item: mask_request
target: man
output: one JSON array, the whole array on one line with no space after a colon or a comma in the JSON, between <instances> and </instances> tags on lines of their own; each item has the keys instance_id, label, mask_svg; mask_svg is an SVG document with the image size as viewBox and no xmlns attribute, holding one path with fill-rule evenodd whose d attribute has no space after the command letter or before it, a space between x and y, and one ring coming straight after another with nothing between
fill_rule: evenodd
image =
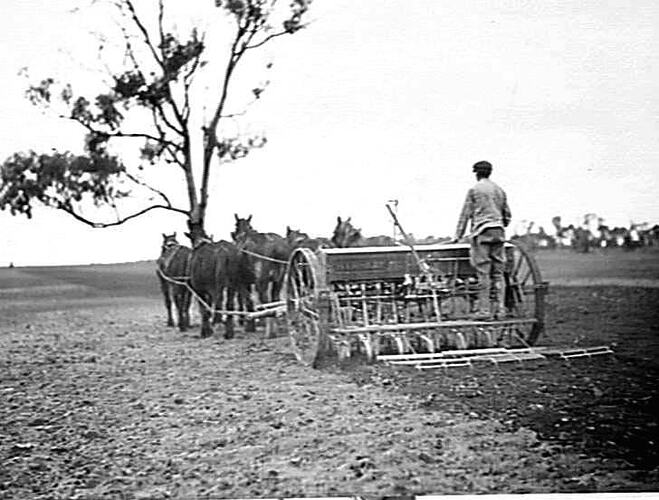
<instances>
[{"instance_id":1,"label":"man","mask_svg":"<svg viewBox=\"0 0 659 500\"><path fill-rule=\"evenodd\" d=\"M509 224L511 215L503 189L489 179L493 167L488 161L479 161L472 166L478 182L468 191L455 233L455 242L464 236L468 221L471 221L471 239L470 260L477 272L478 280L478 294L476 319L484 320L505 317L503 285L505 227Z\"/></svg>"}]
</instances>

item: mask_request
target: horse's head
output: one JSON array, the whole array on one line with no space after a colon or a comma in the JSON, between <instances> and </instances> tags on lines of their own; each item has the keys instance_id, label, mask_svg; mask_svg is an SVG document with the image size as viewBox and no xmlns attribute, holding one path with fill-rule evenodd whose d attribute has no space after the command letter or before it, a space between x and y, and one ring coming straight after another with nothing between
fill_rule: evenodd
<instances>
[{"instance_id":1,"label":"horse's head","mask_svg":"<svg viewBox=\"0 0 659 500\"><path fill-rule=\"evenodd\" d=\"M295 247L310 239L309 238L308 234L303 232L296 229L293 229L287 226L286 239L287 243L292 247Z\"/></svg>"},{"instance_id":2,"label":"horse's head","mask_svg":"<svg viewBox=\"0 0 659 500\"><path fill-rule=\"evenodd\" d=\"M163 241L162 240L161 251L164 251L163 252L171 248L178 246L179 244L176 237L176 232L169 234L162 233Z\"/></svg>"},{"instance_id":3,"label":"horse's head","mask_svg":"<svg viewBox=\"0 0 659 500\"><path fill-rule=\"evenodd\" d=\"M237 243L244 243L250 236L256 232L251 224L252 215L250 215L246 218L241 218L236 214L234 214L235 220L235 230L231 234L233 240Z\"/></svg>"},{"instance_id":4,"label":"horse's head","mask_svg":"<svg viewBox=\"0 0 659 500\"><path fill-rule=\"evenodd\" d=\"M340 248L353 246L362 239L361 231L352 225L350 216L343 221L340 216L337 219L337 223L331 240L333 245Z\"/></svg>"}]
</instances>

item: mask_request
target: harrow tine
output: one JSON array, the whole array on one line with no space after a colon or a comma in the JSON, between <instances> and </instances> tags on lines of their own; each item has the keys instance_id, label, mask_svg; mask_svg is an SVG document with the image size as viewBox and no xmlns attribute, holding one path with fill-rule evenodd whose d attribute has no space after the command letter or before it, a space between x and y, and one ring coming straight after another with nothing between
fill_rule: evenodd
<instances>
[{"instance_id":1,"label":"harrow tine","mask_svg":"<svg viewBox=\"0 0 659 500\"><path fill-rule=\"evenodd\" d=\"M495 345L496 345L496 336L495 329L496 328L492 327L490 328L486 328L483 333L484 333L486 348L489 348Z\"/></svg>"},{"instance_id":2,"label":"harrow tine","mask_svg":"<svg viewBox=\"0 0 659 500\"><path fill-rule=\"evenodd\" d=\"M459 330L455 330L455 337L456 347L459 349L465 349L463 350L469 349L469 345L466 339L464 334Z\"/></svg>"},{"instance_id":3,"label":"harrow tine","mask_svg":"<svg viewBox=\"0 0 659 500\"><path fill-rule=\"evenodd\" d=\"M352 352L350 344L347 340L343 339L338 339L337 352L339 360L343 360L348 359L351 357Z\"/></svg>"},{"instance_id":4,"label":"harrow tine","mask_svg":"<svg viewBox=\"0 0 659 500\"><path fill-rule=\"evenodd\" d=\"M394 333L393 336L394 341L398 350L399 354L405 354L406 352L410 352L415 353L409 341L404 334L398 333Z\"/></svg>"},{"instance_id":5,"label":"harrow tine","mask_svg":"<svg viewBox=\"0 0 659 500\"><path fill-rule=\"evenodd\" d=\"M433 341L433 339L426 333L421 333L420 332L419 337L423 343L425 343L426 349L427 347L428 352L434 353L435 351L435 347Z\"/></svg>"},{"instance_id":6,"label":"harrow tine","mask_svg":"<svg viewBox=\"0 0 659 500\"><path fill-rule=\"evenodd\" d=\"M372 360L375 358L377 349L374 344L372 335L369 333L364 334L360 334L359 339L364 347L367 357L367 359Z\"/></svg>"}]
</instances>

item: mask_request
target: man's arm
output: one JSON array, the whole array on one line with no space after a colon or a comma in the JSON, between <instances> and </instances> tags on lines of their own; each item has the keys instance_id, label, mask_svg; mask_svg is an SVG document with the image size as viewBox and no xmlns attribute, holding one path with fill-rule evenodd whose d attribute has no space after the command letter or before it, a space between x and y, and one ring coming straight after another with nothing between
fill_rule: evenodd
<instances>
[{"instance_id":1,"label":"man's arm","mask_svg":"<svg viewBox=\"0 0 659 500\"><path fill-rule=\"evenodd\" d=\"M508 226L511 220L511 212L507 202L507 198L505 192L504 191L503 195L502 218L504 227Z\"/></svg>"},{"instance_id":2,"label":"man's arm","mask_svg":"<svg viewBox=\"0 0 659 500\"><path fill-rule=\"evenodd\" d=\"M465 199L461 213L458 222L455 234L455 240L458 240L463 237L467 226L468 221L471 219L473 211L473 206L472 195L471 190L469 190Z\"/></svg>"}]
</instances>

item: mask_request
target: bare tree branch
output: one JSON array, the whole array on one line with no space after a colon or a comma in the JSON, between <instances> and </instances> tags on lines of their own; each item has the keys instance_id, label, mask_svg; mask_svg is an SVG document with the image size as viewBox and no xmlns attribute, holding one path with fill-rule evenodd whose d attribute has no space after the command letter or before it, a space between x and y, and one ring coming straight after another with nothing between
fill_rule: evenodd
<instances>
[{"instance_id":1,"label":"bare tree branch","mask_svg":"<svg viewBox=\"0 0 659 500\"><path fill-rule=\"evenodd\" d=\"M178 154L185 154L185 147L177 144L177 147L172 150L169 146L165 145L165 149L170 157L171 163L175 163L182 168L185 169L185 161L179 158ZM167 137L160 123L158 118L157 111L152 108L152 116L155 128L162 137ZM187 136L185 135L183 139L185 143L187 140Z\"/></svg>"},{"instance_id":2,"label":"bare tree branch","mask_svg":"<svg viewBox=\"0 0 659 500\"><path fill-rule=\"evenodd\" d=\"M162 105L158 104L155 106L159 113L161 118L168 128L175 132L181 136L185 136L184 128L185 126L184 124L180 124L183 126L179 129L173 124L171 122L167 116L165 111Z\"/></svg>"},{"instance_id":3,"label":"bare tree branch","mask_svg":"<svg viewBox=\"0 0 659 500\"><path fill-rule=\"evenodd\" d=\"M119 131L114 133L107 133L111 137L137 138L142 138L147 139L158 142L164 145L169 148L173 148L177 150L182 150L182 146L161 137L156 137L152 135L144 133L124 133Z\"/></svg>"},{"instance_id":4,"label":"bare tree branch","mask_svg":"<svg viewBox=\"0 0 659 500\"><path fill-rule=\"evenodd\" d=\"M199 67L201 60L201 53L199 53L194 59L189 69L185 74L183 78L184 86L184 103L182 113L187 123L190 115L190 88L197 70ZM204 43L205 34L201 39L201 43Z\"/></svg>"},{"instance_id":5,"label":"bare tree branch","mask_svg":"<svg viewBox=\"0 0 659 500\"><path fill-rule=\"evenodd\" d=\"M289 34L289 32L287 31L281 31L283 32L278 32L270 35L261 41L255 44L251 45L247 45L245 46L245 50L254 49L262 46L274 38L285 35Z\"/></svg>"},{"instance_id":6,"label":"bare tree branch","mask_svg":"<svg viewBox=\"0 0 659 500\"><path fill-rule=\"evenodd\" d=\"M124 26L120 25L120 28L122 32L126 45L127 54L131 60L135 69L146 82L146 79L140 67L135 55L132 44L130 40L130 36L127 32ZM165 112L162 106L154 105L158 110L164 123L168 126L168 128L180 135L183 136L185 135L182 129L180 129L173 125L167 117ZM164 136L162 132L160 133Z\"/></svg>"},{"instance_id":7,"label":"bare tree branch","mask_svg":"<svg viewBox=\"0 0 659 500\"><path fill-rule=\"evenodd\" d=\"M130 35L127 31L125 25L124 27L121 23L117 23L119 28L121 31L125 42L126 48L126 54L129 58L133 64L134 70L138 71L141 76L144 77L143 73L140 68L139 64L135 55Z\"/></svg>"},{"instance_id":8,"label":"bare tree branch","mask_svg":"<svg viewBox=\"0 0 659 500\"><path fill-rule=\"evenodd\" d=\"M247 49L254 49L262 46L274 38L289 34L292 34L296 32L309 26L311 22L306 23L297 25L293 31L286 30L279 32L274 33L269 35L259 42L253 45L249 45L244 48Z\"/></svg>"},{"instance_id":9,"label":"bare tree branch","mask_svg":"<svg viewBox=\"0 0 659 500\"><path fill-rule=\"evenodd\" d=\"M59 117L73 121L81 125L91 132L97 134L103 134L109 137L122 138L142 138L151 140L163 144L163 145L177 150L182 151L182 146L166 139L162 133L160 138L147 133L131 133L119 131L106 132L106 131L99 130L93 127L88 123L79 118L60 114Z\"/></svg>"},{"instance_id":10,"label":"bare tree branch","mask_svg":"<svg viewBox=\"0 0 659 500\"><path fill-rule=\"evenodd\" d=\"M69 203L60 202L57 206L58 209L62 210L81 222L94 228L105 228L120 225L130 220L140 216L152 210L161 209L172 211L187 216L189 212L169 205L155 204L132 214L112 222L95 222L88 219L73 209Z\"/></svg>"},{"instance_id":11,"label":"bare tree branch","mask_svg":"<svg viewBox=\"0 0 659 500\"><path fill-rule=\"evenodd\" d=\"M151 40L151 38L146 27L142 22L137 13L131 0L123 0L123 4L126 5L130 12L133 21L139 30L142 34L145 43L154 58L159 65L164 68L164 63L160 58L156 49Z\"/></svg>"},{"instance_id":12,"label":"bare tree branch","mask_svg":"<svg viewBox=\"0 0 659 500\"><path fill-rule=\"evenodd\" d=\"M163 78L167 78L167 70L165 66L163 49L161 47L161 53L160 57L145 26L140 19L134 7L132 0L123 0L127 6L131 14L132 19L142 34L145 43L163 72ZM171 83L168 79L166 82L167 87L166 98L172 109L181 129L185 128L187 123L180 112L176 103L172 96L171 89ZM159 28L162 38L162 20L160 16L163 14L163 6L162 1L159 4ZM168 123L171 128L183 135L182 131L177 129ZM162 111L163 119L168 122L163 112ZM163 39L160 40L162 44Z\"/></svg>"},{"instance_id":13,"label":"bare tree branch","mask_svg":"<svg viewBox=\"0 0 659 500\"><path fill-rule=\"evenodd\" d=\"M158 5L158 28L161 44L161 54L163 54L163 59L164 61L164 56L162 47L162 43L164 40L164 32L163 25L164 13L164 9L163 0L159 0Z\"/></svg>"},{"instance_id":14,"label":"bare tree branch","mask_svg":"<svg viewBox=\"0 0 659 500\"><path fill-rule=\"evenodd\" d=\"M133 175L128 172L124 171L124 175L129 178L133 182L146 188L150 190L158 195L163 198L163 199L168 206L171 206L171 203L168 197L161 191L156 189L140 179Z\"/></svg>"},{"instance_id":15,"label":"bare tree branch","mask_svg":"<svg viewBox=\"0 0 659 500\"><path fill-rule=\"evenodd\" d=\"M234 38L225 71L221 89L221 95L212 119L208 126L205 128L204 137L205 138L202 177L199 205L202 213L205 209L208 197L208 184L210 172L210 164L212 160L213 152L217 144L216 131L226 100L228 93L228 89L232 74L244 51L238 51L236 50L245 33L245 27L239 22L239 27Z\"/></svg>"},{"instance_id":16,"label":"bare tree branch","mask_svg":"<svg viewBox=\"0 0 659 500\"><path fill-rule=\"evenodd\" d=\"M255 97L245 105L243 111L228 114L224 115L221 115L221 119L230 119L242 116L244 116L249 110L259 99L261 94L269 84L271 82L267 81L263 87L259 89L259 95L255 94Z\"/></svg>"}]
</instances>

